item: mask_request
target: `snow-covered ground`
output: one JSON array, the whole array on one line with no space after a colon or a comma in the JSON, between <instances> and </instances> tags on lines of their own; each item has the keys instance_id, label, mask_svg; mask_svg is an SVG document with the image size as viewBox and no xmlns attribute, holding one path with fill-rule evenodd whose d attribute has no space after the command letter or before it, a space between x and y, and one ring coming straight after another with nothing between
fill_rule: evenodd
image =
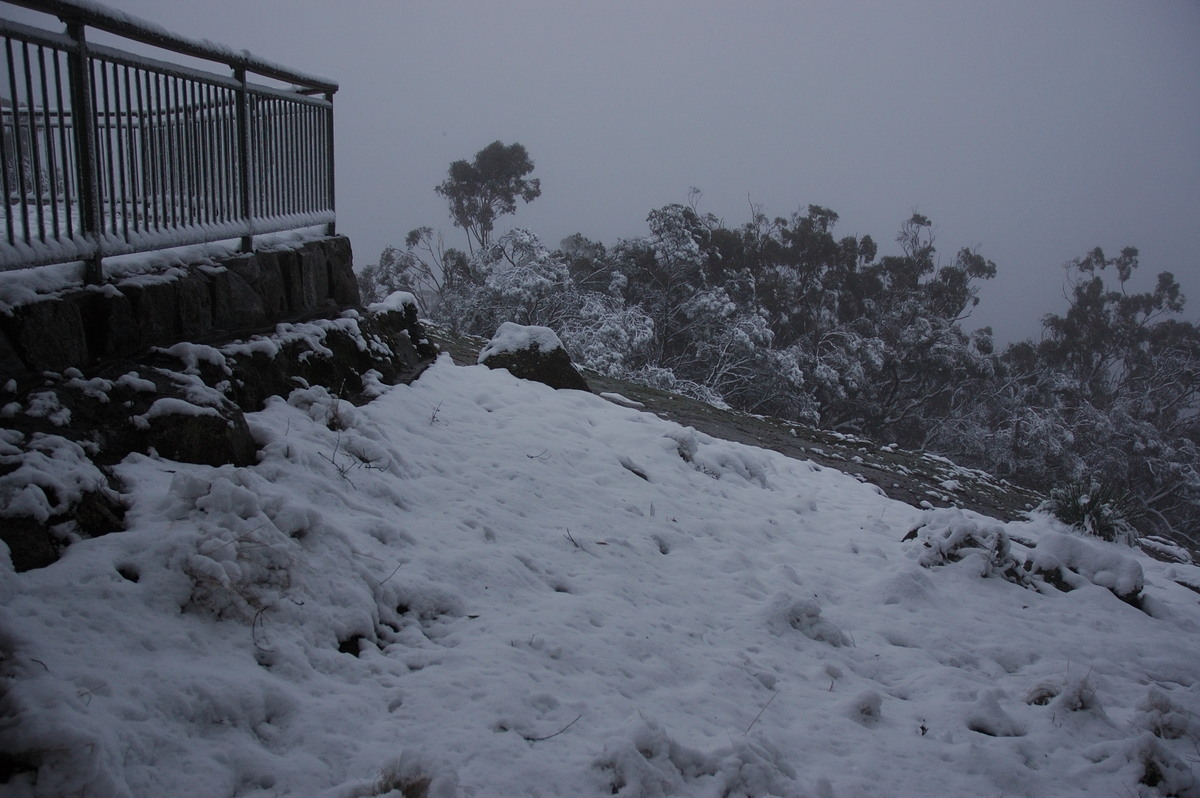
<instances>
[{"instance_id":1,"label":"snow-covered ground","mask_svg":"<svg viewBox=\"0 0 1200 798\"><path fill-rule=\"evenodd\" d=\"M419 379L357 409L316 388L299 390L249 417L263 456L254 468L211 468L131 455L118 468L129 491L128 531L74 544L54 566L16 575L0 556L0 659L10 692L0 747L43 765L0 788L6 794L118 796L382 795L402 786L434 796L1065 796L1194 795L1200 750L1200 597L1174 580L1200 583L1199 568L1153 561L1125 547L1087 539L1068 545L1049 519L1003 525L958 510L920 511L836 471L702 435L598 396L550 389L481 367L455 367L445 356ZM970 531L980 540L1055 541L1039 555L1077 560L1080 587L1068 593L1020 586L997 575L1000 552L936 566L937 554ZM1122 601L1100 585L1137 579L1145 582L1143 610Z\"/></svg>"}]
</instances>

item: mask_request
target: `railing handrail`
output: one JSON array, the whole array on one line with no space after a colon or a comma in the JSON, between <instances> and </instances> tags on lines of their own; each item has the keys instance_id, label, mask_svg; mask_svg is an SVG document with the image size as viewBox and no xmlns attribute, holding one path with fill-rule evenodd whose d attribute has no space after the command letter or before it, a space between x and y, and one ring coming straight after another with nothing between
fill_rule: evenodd
<instances>
[{"instance_id":1,"label":"railing handrail","mask_svg":"<svg viewBox=\"0 0 1200 798\"><path fill-rule=\"evenodd\" d=\"M294 84L303 92L335 94L339 87L337 82L327 78L301 72L260 58L245 50L239 51L205 40L195 40L169 31L159 26L135 16L89 4L83 4L70 0L2 0L7 3L54 15L65 22L69 20L77 21L87 26L139 42L193 57L221 63L231 68Z\"/></svg>"},{"instance_id":2,"label":"railing handrail","mask_svg":"<svg viewBox=\"0 0 1200 798\"><path fill-rule=\"evenodd\" d=\"M95 57L101 57L113 63L152 69L162 74L182 77L232 89L249 88L261 93L294 98L298 94L315 104L328 103L328 97L311 97L308 85L293 87L302 91L289 91L261 84L251 83L242 84L234 76L224 76L176 63L165 61L99 44L88 42L88 53ZM78 44L69 36L0 18L0 35L16 34L32 43L58 47L68 51ZM18 3L30 6L35 0L0 0L4 3ZM312 85L311 91L323 93L325 85L333 85L335 92L338 84L321 84L320 88ZM292 73L295 78L301 73Z\"/></svg>"}]
</instances>

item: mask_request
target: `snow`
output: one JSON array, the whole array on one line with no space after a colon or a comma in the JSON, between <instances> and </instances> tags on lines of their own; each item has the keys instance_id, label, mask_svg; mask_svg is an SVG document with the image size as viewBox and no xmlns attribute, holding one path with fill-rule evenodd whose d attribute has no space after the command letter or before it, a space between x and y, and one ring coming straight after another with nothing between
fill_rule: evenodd
<instances>
[{"instance_id":1,"label":"snow","mask_svg":"<svg viewBox=\"0 0 1200 798\"><path fill-rule=\"evenodd\" d=\"M503 322L486 346L479 353L478 362L482 363L495 354L524 351L535 347L543 353L563 348L562 342L553 330L545 326L521 325L511 322Z\"/></svg>"},{"instance_id":2,"label":"snow","mask_svg":"<svg viewBox=\"0 0 1200 798\"><path fill-rule=\"evenodd\" d=\"M370 313L377 314L394 311L403 313L407 307L418 308L417 298L411 293L404 291L395 291L390 294L381 301L368 306L367 309Z\"/></svg>"},{"instance_id":3,"label":"snow","mask_svg":"<svg viewBox=\"0 0 1200 798\"><path fill-rule=\"evenodd\" d=\"M0 428L0 518L29 517L41 522L64 512L85 493L107 489L105 475L89 460L79 444L59 436L35 433L24 456L14 445L20 441L19 433Z\"/></svg>"},{"instance_id":4,"label":"snow","mask_svg":"<svg viewBox=\"0 0 1200 798\"><path fill-rule=\"evenodd\" d=\"M219 411L213 407L197 405L185 400L171 397L164 397L155 401L145 414L133 416L132 421L137 429L148 429L152 419L184 416L205 416L220 417Z\"/></svg>"},{"instance_id":5,"label":"snow","mask_svg":"<svg viewBox=\"0 0 1200 798\"><path fill-rule=\"evenodd\" d=\"M1143 570L1140 564L1131 557L1120 554L1112 547L1089 543L1074 535L1058 532L1054 532L1043 536L1039 541L1033 560L1034 567L1043 570L1051 570L1064 567L1080 575L1093 584L1107 588L1121 595L1135 595L1142 590L1144 582Z\"/></svg>"},{"instance_id":6,"label":"snow","mask_svg":"<svg viewBox=\"0 0 1200 798\"><path fill-rule=\"evenodd\" d=\"M230 238L199 244L191 244L130 254L106 256L104 260L104 275L111 283L99 286L86 286L87 290L109 292L116 290L114 283L121 286L133 286L176 279L190 265L220 261L239 253L240 238ZM0 270L0 313L11 316L16 308L76 289L84 288L82 264L75 261L32 268L24 268L7 271ZM298 229L256 235L253 242L256 250L290 248L327 236L327 227L302 224L306 219L296 219ZM165 238L158 243L169 245L172 241ZM29 261L18 258L13 262L22 263Z\"/></svg>"},{"instance_id":7,"label":"snow","mask_svg":"<svg viewBox=\"0 0 1200 798\"><path fill-rule=\"evenodd\" d=\"M622 796L1195 795L1195 745L1200 732L1200 604L1175 578L1200 583L1200 568L1159 562L1118 544L1075 538L1045 516L1006 524L959 510L927 512L892 501L841 472L714 438L584 392L558 391L480 367L455 367L445 355L410 386L385 387L371 404L354 408L317 387L299 389L247 417L263 453L255 467L205 467L132 454L115 468L126 487L128 531L74 543L57 564L17 575L0 559L0 634L10 713L0 724L0 747L44 762L35 788L22 773L5 786L9 795L371 796L428 780L430 796ZM922 565L926 541L990 544L992 556L1052 555L1100 579L1126 580L1137 565L1153 616L1094 586L1064 592L999 579L974 556ZM25 479L48 497L99 484L70 443L47 435ZM14 432L1 433L0 458L14 455ZM1151 769L1160 789L1137 783Z\"/></svg>"},{"instance_id":8,"label":"snow","mask_svg":"<svg viewBox=\"0 0 1200 798\"><path fill-rule=\"evenodd\" d=\"M596 395L609 401L622 406L637 409L642 409L646 406L642 403L624 396L616 392L601 392Z\"/></svg>"}]
</instances>

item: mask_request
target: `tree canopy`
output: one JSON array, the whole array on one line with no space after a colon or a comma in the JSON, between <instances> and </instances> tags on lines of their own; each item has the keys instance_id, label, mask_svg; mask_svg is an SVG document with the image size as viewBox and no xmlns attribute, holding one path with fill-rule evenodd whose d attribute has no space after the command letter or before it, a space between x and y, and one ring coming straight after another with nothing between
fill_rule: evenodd
<instances>
[{"instance_id":1,"label":"tree canopy","mask_svg":"<svg viewBox=\"0 0 1200 798\"><path fill-rule=\"evenodd\" d=\"M489 244L497 217L515 212L518 198L527 203L541 195L540 179L527 177L535 167L524 146L518 143L506 145L496 140L475 154L473 161L457 160L450 165L447 178L435 188L436 192L447 199L451 218L456 226L467 232L469 249L484 248Z\"/></svg>"}]
</instances>

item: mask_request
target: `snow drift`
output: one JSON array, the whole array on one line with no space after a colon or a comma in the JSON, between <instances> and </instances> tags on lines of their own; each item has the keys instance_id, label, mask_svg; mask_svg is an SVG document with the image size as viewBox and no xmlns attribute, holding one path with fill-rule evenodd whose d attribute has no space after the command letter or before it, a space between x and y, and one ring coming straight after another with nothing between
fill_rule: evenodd
<instances>
[{"instance_id":1,"label":"snow drift","mask_svg":"<svg viewBox=\"0 0 1200 798\"><path fill-rule=\"evenodd\" d=\"M1200 583L1196 567L1155 562L1125 547L1094 541L1079 549L1047 518L1005 525L967 513L938 516L895 502L840 472L710 437L583 392L559 392L481 367L454 367L445 356L414 384L391 388L365 407L352 407L316 387L297 390L247 417L261 453L256 466L212 468L132 454L117 469L128 491L128 531L76 543L53 566L18 574L0 561L0 657L6 690L0 733L13 795L367 796L426 793L432 796L760 796L1197 794L1195 773L1200 722L1200 603L1176 578ZM1074 591L998 578L988 554L929 562L927 538L902 541L906 531L923 525L953 539L1048 541L1054 558L1084 574ZM1142 608L1118 600L1105 585L1141 576ZM61 478L67 491L78 478L66 457Z\"/></svg>"}]
</instances>

